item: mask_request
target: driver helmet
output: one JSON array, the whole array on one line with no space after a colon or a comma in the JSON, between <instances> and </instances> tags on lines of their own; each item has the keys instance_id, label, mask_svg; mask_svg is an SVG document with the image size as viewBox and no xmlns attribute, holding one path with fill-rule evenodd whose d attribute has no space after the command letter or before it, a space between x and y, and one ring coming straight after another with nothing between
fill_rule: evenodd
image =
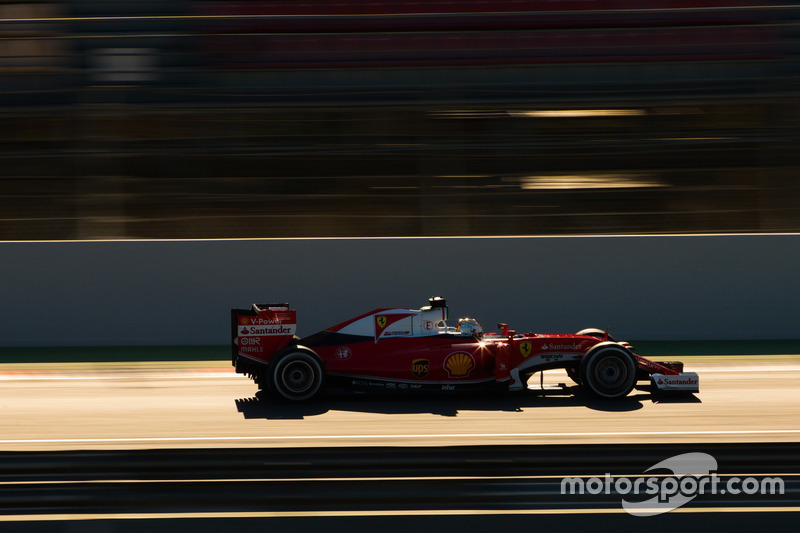
<instances>
[{"instance_id":1,"label":"driver helmet","mask_svg":"<svg viewBox=\"0 0 800 533\"><path fill-rule=\"evenodd\" d=\"M479 323L475 319L469 318L460 318L457 325L456 331L466 336L471 336L480 339L483 337L483 331Z\"/></svg>"}]
</instances>

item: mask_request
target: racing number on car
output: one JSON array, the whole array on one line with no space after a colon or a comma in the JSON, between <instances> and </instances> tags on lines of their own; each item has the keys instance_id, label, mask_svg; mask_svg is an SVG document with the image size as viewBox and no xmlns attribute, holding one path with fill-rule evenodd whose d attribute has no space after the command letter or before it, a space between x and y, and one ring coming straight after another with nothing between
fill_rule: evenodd
<instances>
[{"instance_id":1,"label":"racing number on car","mask_svg":"<svg viewBox=\"0 0 800 533\"><path fill-rule=\"evenodd\" d=\"M530 342L521 342L519 345L520 351L523 357L526 358L531 354L532 350L532 343Z\"/></svg>"}]
</instances>

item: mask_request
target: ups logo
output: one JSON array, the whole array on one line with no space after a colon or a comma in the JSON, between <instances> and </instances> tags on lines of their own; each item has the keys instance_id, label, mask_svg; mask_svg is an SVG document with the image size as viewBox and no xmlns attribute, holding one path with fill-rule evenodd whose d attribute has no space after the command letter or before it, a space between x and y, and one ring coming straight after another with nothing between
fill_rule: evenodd
<instances>
[{"instance_id":1,"label":"ups logo","mask_svg":"<svg viewBox=\"0 0 800 533\"><path fill-rule=\"evenodd\" d=\"M427 376L429 369L430 364L428 359L416 359L412 361L412 371L413 375L421 378Z\"/></svg>"}]
</instances>

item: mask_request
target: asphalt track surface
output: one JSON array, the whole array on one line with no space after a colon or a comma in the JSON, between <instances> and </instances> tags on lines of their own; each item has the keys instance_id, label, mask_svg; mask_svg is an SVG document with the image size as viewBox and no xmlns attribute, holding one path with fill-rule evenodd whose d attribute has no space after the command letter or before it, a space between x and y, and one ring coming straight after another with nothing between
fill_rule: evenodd
<instances>
[{"instance_id":1,"label":"asphalt track surface","mask_svg":"<svg viewBox=\"0 0 800 533\"><path fill-rule=\"evenodd\" d=\"M2 524L3 533L61 533L160 532L191 531L195 533L217 533L221 531L322 532L351 533L358 531L371 532L429 532L548 531L640 531L644 526L651 533L730 531L748 532L761 530L767 525L774 531L794 531L800 515L798 511L773 511L760 510L726 511L725 515L715 510L687 513L677 511L651 519L645 519L616 512L612 513L585 512L525 513L515 514L499 513L452 515L437 513L410 516L406 515L318 516L294 517L283 516L267 517L231 517L141 518L87 519L83 517L67 520L8 522Z\"/></svg>"},{"instance_id":2,"label":"asphalt track surface","mask_svg":"<svg viewBox=\"0 0 800 533\"><path fill-rule=\"evenodd\" d=\"M700 393L689 397L657 399L646 390L636 390L624 400L602 401L580 395L543 395L536 394L408 397L388 396L329 397L306 404L295 405L257 397L255 383L235 373L224 361L53 365L0 365L0 449L7 451L244 447L397 446L440 446L513 444L610 443L800 442L800 355L685 359L687 371L696 371L700 377ZM546 372L546 385L570 381L561 371ZM530 384L539 385L536 375Z\"/></svg>"},{"instance_id":3,"label":"asphalt track surface","mask_svg":"<svg viewBox=\"0 0 800 533\"><path fill-rule=\"evenodd\" d=\"M684 358L687 370L700 374L700 394L683 398L656 399L643 389L620 401L598 401L582 395L542 395L533 393L503 396L329 397L308 404L294 405L257 398L254 383L234 373L226 362L105 363L0 365L0 451L113 450L191 448L377 446L446 446L500 444L768 442L800 442L800 356L788 356ZM5 532L114 531L208 531L258 529L274 531L413 531L585 528L616 531L646 528L652 532L669 531L755 530L768 523L777 530L792 530L800 517L800 507L750 504L720 507L710 502L700 502L654 518L633 517L617 506L563 509L394 511L377 509L357 512L228 512L121 513L13 515L0 512L0 530ZM545 383L569 382L564 372L546 372Z\"/></svg>"}]
</instances>

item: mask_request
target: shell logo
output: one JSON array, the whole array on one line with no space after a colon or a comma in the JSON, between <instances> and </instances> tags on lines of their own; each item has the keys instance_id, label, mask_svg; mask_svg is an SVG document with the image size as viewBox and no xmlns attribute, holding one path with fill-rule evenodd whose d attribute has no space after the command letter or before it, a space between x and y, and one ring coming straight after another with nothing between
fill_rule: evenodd
<instances>
[{"instance_id":1,"label":"shell logo","mask_svg":"<svg viewBox=\"0 0 800 533\"><path fill-rule=\"evenodd\" d=\"M471 354L464 352L457 352L448 355L444 362L444 367L448 372L449 377L454 378L464 377L468 375L475 366L475 362L473 357Z\"/></svg>"}]
</instances>

